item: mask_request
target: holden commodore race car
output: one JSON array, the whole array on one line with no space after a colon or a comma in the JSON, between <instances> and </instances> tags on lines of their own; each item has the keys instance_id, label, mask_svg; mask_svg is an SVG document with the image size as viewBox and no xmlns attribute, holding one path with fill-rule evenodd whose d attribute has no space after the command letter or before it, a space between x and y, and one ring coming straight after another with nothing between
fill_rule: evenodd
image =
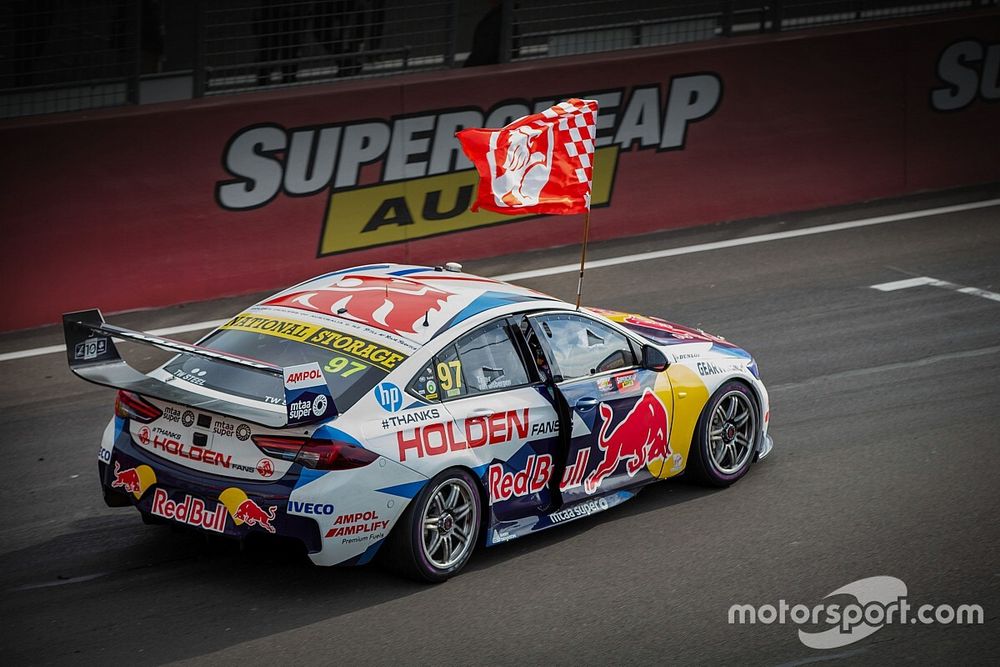
<instances>
[{"instance_id":1,"label":"holden commodore race car","mask_svg":"<svg viewBox=\"0 0 1000 667\"><path fill-rule=\"evenodd\" d=\"M722 338L653 317L573 306L533 290L461 272L460 266L432 267L385 264L357 267L323 275L276 294L246 309L193 345L107 324L97 309L63 315L70 370L88 381L118 389L114 411L99 448L99 474L108 506L135 506L146 520L172 522L239 539L257 532L300 539L315 564L364 564L379 555L410 577L439 582L463 569L478 542L491 546L608 509L633 497L642 486L689 471L710 485L729 486L771 450L768 395L751 355ZM156 346L177 355L146 375L121 358L114 339Z\"/></svg>"}]
</instances>

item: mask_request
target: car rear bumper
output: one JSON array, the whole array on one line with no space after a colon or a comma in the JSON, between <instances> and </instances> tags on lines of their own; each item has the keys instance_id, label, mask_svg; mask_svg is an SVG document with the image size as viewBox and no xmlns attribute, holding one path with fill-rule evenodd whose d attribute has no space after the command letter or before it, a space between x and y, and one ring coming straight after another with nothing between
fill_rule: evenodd
<instances>
[{"instance_id":1,"label":"car rear bumper","mask_svg":"<svg viewBox=\"0 0 1000 667\"><path fill-rule=\"evenodd\" d=\"M116 436L110 462L99 462L101 482L108 505L132 504L144 514L221 535L241 539L252 533L278 535L299 540L311 554L322 549L319 525L315 519L288 513L291 492L304 481L301 466L295 465L280 479L266 482L255 482L205 475L153 455L134 445L127 430L122 428Z\"/></svg>"}]
</instances>

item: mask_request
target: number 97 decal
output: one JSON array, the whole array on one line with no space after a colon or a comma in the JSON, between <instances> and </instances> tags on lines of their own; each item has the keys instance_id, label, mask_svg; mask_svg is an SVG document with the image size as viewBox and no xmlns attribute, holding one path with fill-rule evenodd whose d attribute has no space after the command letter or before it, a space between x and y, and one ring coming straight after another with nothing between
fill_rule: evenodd
<instances>
[{"instance_id":1,"label":"number 97 decal","mask_svg":"<svg viewBox=\"0 0 1000 667\"><path fill-rule=\"evenodd\" d=\"M439 362L437 365L437 374L440 384L440 388L447 392L456 389L461 389L462 385L461 374L461 360L453 360L448 362Z\"/></svg>"},{"instance_id":2,"label":"number 97 decal","mask_svg":"<svg viewBox=\"0 0 1000 667\"><path fill-rule=\"evenodd\" d=\"M365 370L365 365L356 361L350 360L345 357L335 357L328 361L324 368L326 372L346 378L354 374Z\"/></svg>"}]
</instances>

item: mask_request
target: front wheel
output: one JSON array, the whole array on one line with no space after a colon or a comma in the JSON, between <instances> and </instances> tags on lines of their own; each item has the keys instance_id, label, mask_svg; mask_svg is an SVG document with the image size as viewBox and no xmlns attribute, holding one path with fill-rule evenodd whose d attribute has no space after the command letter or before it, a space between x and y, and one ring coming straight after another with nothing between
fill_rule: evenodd
<instances>
[{"instance_id":1,"label":"front wheel","mask_svg":"<svg viewBox=\"0 0 1000 667\"><path fill-rule=\"evenodd\" d=\"M759 435L759 421L757 404L749 388L741 382L731 381L726 383L711 397L699 419L692 444L691 462L693 471L701 481L713 486L722 487L728 486L746 474L753 461Z\"/></svg>"},{"instance_id":2,"label":"front wheel","mask_svg":"<svg viewBox=\"0 0 1000 667\"><path fill-rule=\"evenodd\" d=\"M393 532L387 545L390 564L403 574L415 579L435 583L443 581L458 573L468 561L478 540L481 514L481 502L475 481L467 471L457 468L442 472L429 482L411 503Z\"/></svg>"}]
</instances>

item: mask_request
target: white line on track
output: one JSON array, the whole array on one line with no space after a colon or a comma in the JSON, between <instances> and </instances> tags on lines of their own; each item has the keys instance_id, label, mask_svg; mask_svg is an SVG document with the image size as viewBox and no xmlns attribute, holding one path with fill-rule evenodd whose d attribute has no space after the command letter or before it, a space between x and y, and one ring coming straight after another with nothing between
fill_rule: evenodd
<instances>
[{"instance_id":1,"label":"white line on track","mask_svg":"<svg viewBox=\"0 0 1000 667\"><path fill-rule=\"evenodd\" d=\"M847 370L824 375L813 376L806 380L778 385L767 389L771 394L790 389L797 389L807 385L818 383L826 383L838 380L853 379L869 375L882 375L897 370L917 368L935 364L942 362L953 361L992 355L1000 353L1000 346L993 346L983 348L946 353L924 357L910 361L897 362L876 366Z\"/></svg>"},{"instance_id":2,"label":"white line on track","mask_svg":"<svg viewBox=\"0 0 1000 667\"><path fill-rule=\"evenodd\" d=\"M843 222L714 242L588 261L586 266L590 269L728 248L857 228L990 207L1000 205L1000 198L980 201ZM493 277L498 280L511 281L567 273L579 272L579 263L557 266L507 274Z\"/></svg>"},{"instance_id":3,"label":"white line on track","mask_svg":"<svg viewBox=\"0 0 1000 667\"><path fill-rule=\"evenodd\" d=\"M587 268L592 269L735 247L896 222L911 220L952 213L991 207L1000 205L1000 198L933 208L785 231L674 248L588 261ZM493 276L495 280L512 281L575 272L579 270L579 265L575 263ZM64 345L55 345L0 354L0 362L66 351ZM154 335L167 335L215 328L228 320L214 320L150 331ZM969 291L976 288L962 288Z\"/></svg>"},{"instance_id":4,"label":"white line on track","mask_svg":"<svg viewBox=\"0 0 1000 667\"><path fill-rule=\"evenodd\" d=\"M1000 294L979 288L963 286L958 284L925 276L872 285L872 289L887 292L921 286L932 286L951 290L960 293L984 298L1000 302Z\"/></svg>"}]
</instances>

